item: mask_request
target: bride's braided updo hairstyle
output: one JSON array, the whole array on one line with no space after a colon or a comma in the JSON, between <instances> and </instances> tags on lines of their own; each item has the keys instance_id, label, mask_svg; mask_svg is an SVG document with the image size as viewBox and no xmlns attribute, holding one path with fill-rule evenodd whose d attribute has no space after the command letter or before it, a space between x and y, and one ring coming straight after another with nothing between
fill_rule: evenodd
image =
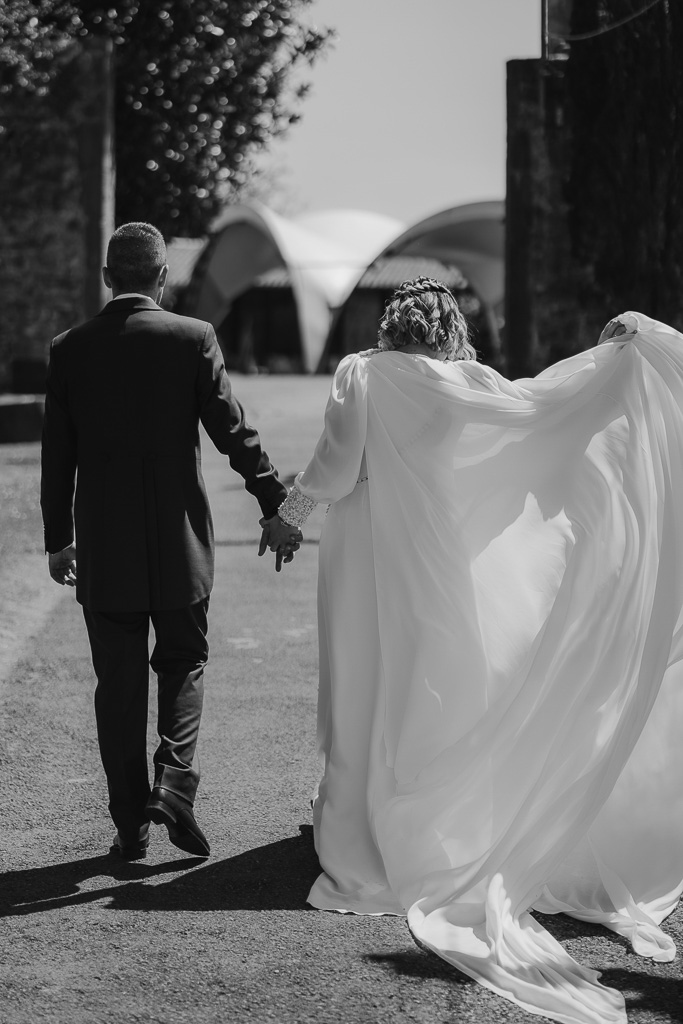
<instances>
[{"instance_id":1,"label":"bride's braided updo hairstyle","mask_svg":"<svg viewBox=\"0 0 683 1024\"><path fill-rule=\"evenodd\" d=\"M468 326L453 294L444 283L422 276L402 283L391 296L379 325L378 344L381 350L393 350L412 344L423 344L434 350L444 352L448 360L476 360L476 351L469 341Z\"/></svg>"}]
</instances>

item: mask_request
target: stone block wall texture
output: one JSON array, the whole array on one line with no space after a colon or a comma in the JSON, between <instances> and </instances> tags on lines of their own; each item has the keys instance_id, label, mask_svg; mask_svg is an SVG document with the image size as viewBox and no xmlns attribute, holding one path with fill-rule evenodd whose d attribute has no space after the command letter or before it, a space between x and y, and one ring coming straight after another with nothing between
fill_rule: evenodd
<instances>
[{"instance_id":1,"label":"stone block wall texture","mask_svg":"<svg viewBox=\"0 0 683 1024\"><path fill-rule=\"evenodd\" d=\"M683 10L679 11L674 41L649 27L643 45L646 56L636 63L631 57L638 54L636 34L611 32L590 42L592 50L579 49L567 59L509 61L507 68L506 303L505 343L508 372L513 378L533 375L555 361L594 345L606 321L631 308L683 330L683 198L681 110L683 75L674 42L683 33Z\"/></svg>"},{"instance_id":2,"label":"stone block wall texture","mask_svg":"<svg viewBox=\"0 0 683 1024\"><path fill-rule=\"evenodd\" d=\"M567 196L572 140L566 109L565 65L564 61L516 60L508 62L507 93L508 113L506 211L506 316L505 337L508 371L511 377L532 376L555 361L595 344L601 328L614 312L600 307L599 301L589 305L580 299L588 291L587 270L574 257L570 232L571 208Z\"/></svg>"}]
</instances>

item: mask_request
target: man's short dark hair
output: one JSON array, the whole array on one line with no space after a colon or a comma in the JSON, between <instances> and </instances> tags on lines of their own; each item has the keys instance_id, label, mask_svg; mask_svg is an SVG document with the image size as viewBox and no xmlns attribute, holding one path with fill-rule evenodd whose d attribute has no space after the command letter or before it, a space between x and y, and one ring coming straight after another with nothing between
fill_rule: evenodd
<instances>
[{"instance_id":1,"label":"man's short dark hair","mask_svg":"<svg viewBox=\"0 0 683 1024\"><path fill-rule=\"evenodd\" d=\"M119 291L136 291L154 284L162 268L167 262L166 246L162 234L152 225L142 222L132 222L121 225L111 236L107 251L107 265L112 283Z\"/></svg>"}]
</instances>

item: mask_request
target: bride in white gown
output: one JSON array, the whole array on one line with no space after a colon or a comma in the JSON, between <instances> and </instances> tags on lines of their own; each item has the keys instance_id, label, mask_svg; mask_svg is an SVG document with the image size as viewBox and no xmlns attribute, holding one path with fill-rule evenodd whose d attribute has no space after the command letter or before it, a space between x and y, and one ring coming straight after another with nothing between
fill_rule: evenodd
<instances>
[{"instance_id":1,"label":"bride in white gown","mask_svg":"<svg viewBox=\"0 0 683 1024\"><path fill-rule=\"evenodd\" d=\"M528 911L563 912L627 936L635 952L664 962L675 958L675 946L659 925L674 908L683 888L683 417L683 336L638 313L626 314L603 331L605 343L553 366L535 378L511 382L475 360L455 298L442 284L419 278L396 291L380 327L380 349L346 357L337 369L316 453L281 508L282 519L299 527L316 502L331 503L321 538L319 584L320 691L318 731L323 774L314 808L315 842L323 871L308 896L315 908L357 913L406 915L415 939L479 982L537 1015L572 1024L625 1022L624 998L598 982L598 973L579 965Z\"/></svg>"}]
</instances>

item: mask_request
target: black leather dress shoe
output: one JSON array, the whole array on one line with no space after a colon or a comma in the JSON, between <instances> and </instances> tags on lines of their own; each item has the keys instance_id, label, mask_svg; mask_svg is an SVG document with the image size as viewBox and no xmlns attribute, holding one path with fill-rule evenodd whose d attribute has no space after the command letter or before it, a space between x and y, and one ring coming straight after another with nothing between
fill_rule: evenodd
<instances>
[{"instance_id":1,"label":"black leather dress shoe","mask_svg":"<svg viewBox=\"0 0 683 1024\"><path fill-rule=\"evenodd\" d=\"M192 804L176 794L162 787L155 786L145 809L150 819L157 824L167 825L170 842L183 851L202 857L209 856L210 846L194 817Z\"/></svg>"},{"instance_id":2,"label":"black leather dress shoe","mask_svg":"<svg viewBox=\"0 0 683 1024\"><path fill-rule=\"evenodd\" d=\"M134 860L145 859L149 842L149 823L146 823L138 829L130 831L124 830L118 830L113 840L112 850L120 855L122 859L129 860Z\"/></svg>"}]
</instances>

